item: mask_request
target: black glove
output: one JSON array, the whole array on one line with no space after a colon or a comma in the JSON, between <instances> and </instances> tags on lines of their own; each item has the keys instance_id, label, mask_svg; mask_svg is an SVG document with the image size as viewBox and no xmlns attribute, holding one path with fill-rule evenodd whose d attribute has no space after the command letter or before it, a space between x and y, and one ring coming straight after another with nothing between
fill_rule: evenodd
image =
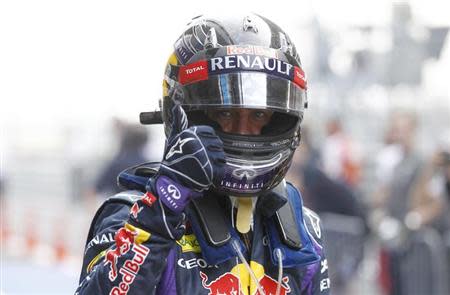
<instances>
[{"instance_id":1,"label":"black glove","mask_svg":"<svg viewBox=\"0 0 450 295\"><path fill-rule=\"evenodd\" d=\"M167 141L163 159L158 173L151 182L151 190L158 195L162 202L174 212L181 212L192 198L201 196L203 191L207 190L215 183L221 180L224 172L225 156L223 148L223 143L215 133L213 128L209 126L193 126L187 129L187 118L185 113L181 106L176 104L172 110L172 116L173 120L171 133Z\"/></svg>"}]
</instances>

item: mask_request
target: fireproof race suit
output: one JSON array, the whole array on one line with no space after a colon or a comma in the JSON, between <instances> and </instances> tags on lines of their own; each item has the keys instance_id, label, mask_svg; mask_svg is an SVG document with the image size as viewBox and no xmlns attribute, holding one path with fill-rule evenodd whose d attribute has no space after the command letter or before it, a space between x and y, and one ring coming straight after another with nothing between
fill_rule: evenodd
<instances>
[{"instance_id":1,"label":"fireproof race suit","mask_svg":"<svg viewBox=\"0 0 450 295\"><path fill-rule=\"evenodd\" d=\"M258 294L275 295L278 287L279 294L329 294L330 282L328 275L328 267L322 246L320 222L316 214L302 206L301 197L297 190L290 184L285 184L288 203L295 211L301 247L296 249L280 244L278 237L280 232L290 231L276 226L272 219L280 214L267 214L267 209L257 205L263 202L263 198L258 198L254 214L250 249L243 247L245 260L249 262L251 273L227 245L208 245L207 237L201 234L202 228L199 215L189 214L191 205L185 212L176 214L168 210L157 197L135 185L128 185L132 190L125 191L110 198L100 207L93 220L87 239L79 286L76 294L250 294ZM227 220L232 220L233 207L228 196L215 196L210 196L217 201ZM285 262L280 277L279 268L273 254L275 247L280 248ZM229 240L238 241L241 246L243 237L232 230Z\"/></svg>"}]
</instances>

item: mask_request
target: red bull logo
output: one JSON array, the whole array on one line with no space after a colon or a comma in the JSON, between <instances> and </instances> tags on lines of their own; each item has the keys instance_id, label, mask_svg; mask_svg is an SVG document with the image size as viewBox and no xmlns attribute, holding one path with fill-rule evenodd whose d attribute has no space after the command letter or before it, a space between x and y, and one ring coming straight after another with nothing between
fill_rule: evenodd
<instances>
[{"instance_id":1,"label":"red bull logo","mask_svg":"<svg viewBox=\"0 0 450 295\"><path fill-rule=\"evenodd\" d=\"M134 203L130 210L130 214L135 218L137 218L138 214L142 211L143 208L139 207L137 203Z\"/></svg>"},{"instance_id":2,"label":"red bull logo","mask_svg":"<svg viewBox=\"0 0 450 295\"><path fill-rule=\"evenodd\" d=\"M117 286L110 290L109 295L125 295L129 293L130 287L134 281L139 271L141 266L144 262L149 252L150 252L148 248L141 244L133 244L132 250L135 254L132 258L125 261L123 265L119 270L119 272L121 275L121 280Z\"/></svg>"},{"instance_id":3,"label":"red bull logo","mask_svg":"<svg viewBox=\"0 0 450 295\"><path fill-rule=\"evenodd\" d=\"M229 272L222 275L215 280L207 284L208 276L204 273L200 271L200 276L202 279L202 284L205 289L209 290L208 295L243 295L239 278L235 275ZM259 284L261 288L262 294L258 290L252 294L255 295L277 295L278 282L269 276L265 275L259 280ZM285 295L291 292L291 289L289 285L289 277L282 277L282 282L280 286L280 290L279 295Z\"/></svg>"},{"instance_id":4,"label":"red bull logo","mask_svg":"<svg viewBox=\"0 0 450 295\"><path fill-rule=\"evenodd\" d=\"M200 276L202 279L202 284L205 289L209 290L208 295L219 295L217 294L226 295L243 295L240 285L239 278L233 274L229 272L223 274L215 280L207 284L208 276L204 273L200 271Z\"/></svg>"},{"instance_id":5,"label":"red bull logo","mask_svg":"<svg viewBox=\"0 0 450 295\"><path fill-rule=\"evenodd\" d=\"M270 277L271 276L264 275L259 281L259 283L264 294L260 294L258 290L255 295L276 295L277 288L278 286L278 282ZM280 287L280 295L284 295L290 293L291 289L288 283L289 282L289 278L287 276L282 278L282 283Z\"/></svg>"},{"instance_id":6,"label":"red bull logo","mask_svg":"<svg viewBox=\"0 0 450 295\"><path fill-rule=\"evenodd\" d=\"M115 249L107 251L105 257L105 265L110 264L109 280L114 281L117 277L117 261L120 256L128 252L131 248L131 246L134 242L134 237L138 234L135 232L133 232L125 228L120 228L117 232L114 239L115 239L116 247Z\"/></svg>"}]
</instances>

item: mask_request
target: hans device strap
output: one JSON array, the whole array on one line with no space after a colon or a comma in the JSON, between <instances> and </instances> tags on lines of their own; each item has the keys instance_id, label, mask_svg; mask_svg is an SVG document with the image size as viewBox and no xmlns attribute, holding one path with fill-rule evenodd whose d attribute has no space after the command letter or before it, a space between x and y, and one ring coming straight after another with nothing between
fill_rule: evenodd
<instances>
[{"instance_id":1,"label":"hans device strap","mask_svg":"<svg viewBox=\"0 0 450 295\"><path fill-rule=\"evenodd\" d=\"M191 202L195 212L201 225L202 230L209 243L215 246L220 246L224 244L230 240L231 236L227 223L223 214L223 208L220 207L217 201L217 197L212 195L208 195L203 197L192 200Z\"/></svg>"},{"instance_id":2,"label":"hans device strap","mask_svg":"<svg viewBox=\"0 0 450 295\"><path fill-rule=\"evenodd\" d=\"M297 223L291 202L288 202L288 198L287 185L285 181L283 181L270 191L265 193L260 196L257 205L257 210L263 214L267 218L271 219L275 224L281 240L288 247L298 250L302 248L302 244L300 234L299 235L300 230Z\"/></svg>"},{"instance_id":3,"label":"hans device strap","mask_svg":"<svg viewBox=\"0 0 450 295\"><path fill-rule=\"evenodd\" d=\"M294 249L301 249L302 245L298 225L296 221L292 206L287 200L287 191L286 184L283 180L279 185L269 192L261 196L257 206L257 210L261 210L266 217L272 216L278 232L281 239L284 244ZM210 195L193 200L191 207L197 216L205 237L209 244L217 247L223 245L229 241L231 236L223 211L214 195ZM128 169L119 174L118 182L123 188L145 191L145 185L149 177L153 176L158 171L159 163L153 162L139 165ZM275 214L272 213L276 210Z\"/></svg>"},{"instance_id":4,"label":"hans device strap","mask_svg":"<svg viewBox=\"0 0 450 295\"><path fill-rule=\"evenodd\" d=\"M302 248L302 244L298 226L292 206L291 202L287 202L277 210L274 219L278 229L278 231L283 242L288 246L294 249L298 249L298 250ZM286 182L284 181L272 190L273 194L287 197L287 193Z\"/></svg>"},{"instance_id":5,"label":"hans device strap","mask_svg":"<svg viewBox=\"0 0 450 295\"><path fill-rule=\"evenodd\" d=\"M300 239L299 231L293 210L290 203L288 202L280 208L276 213L275 218L276 224L279 230L279 233L282 240L286 245L294 249L298 249L298 250L302 248L301 237Z\"/></svg>"}]
</instances>

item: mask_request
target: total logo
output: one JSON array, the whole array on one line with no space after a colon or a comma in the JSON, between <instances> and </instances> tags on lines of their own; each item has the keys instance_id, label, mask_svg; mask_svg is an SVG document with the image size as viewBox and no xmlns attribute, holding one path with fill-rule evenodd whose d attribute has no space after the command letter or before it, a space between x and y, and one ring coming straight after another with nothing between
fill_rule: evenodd
<instances>
[{"instance_id":1,"label":"total logo","mask_svg":"<svg viewBox=\"0 0 450 295\"><path fill-rule=\"evenodd\" d=\"M206 69L204 66L200 65L201 66L197 66L192 68L186 68L185 70L187 75L188 74L193 74L195 72L202 71Z\"/></svg>"},{"instance_id":2,"label":"total logo","mask_svg":"<svg viewBox=\"0 0 450 295\"><path fill-rule=\"evenodd\" d=\"M197 62L184 66L181 67L179 73L179 82L183 85L198 81L204 80L208 79L208 63L206 60L202 60Z\"/></svg>"},{"instance_id":3,"label":"total logo","mask_svg":"<svg viewBox=\"0 0 450 295\"><path fill-rule=\"evenodd\" d=\"M208 282L209 278L206 274L200 271L200 276L202 280L202 286L209 291L208 295L214 295L218 294L227 295L243 295L244 293L242 290L240 281L239 277L229 272L223 274L215 280ZM277 290L277 281L265 274L259 281L262 290L265 295L275 295ZM282 283L280 287L279 295L285 295L291 292L291 289L289 285L289 277L285 276L282 280ZM254 295L263 295L259 291L255 291Z\"/></svg>"}]
</instances>

